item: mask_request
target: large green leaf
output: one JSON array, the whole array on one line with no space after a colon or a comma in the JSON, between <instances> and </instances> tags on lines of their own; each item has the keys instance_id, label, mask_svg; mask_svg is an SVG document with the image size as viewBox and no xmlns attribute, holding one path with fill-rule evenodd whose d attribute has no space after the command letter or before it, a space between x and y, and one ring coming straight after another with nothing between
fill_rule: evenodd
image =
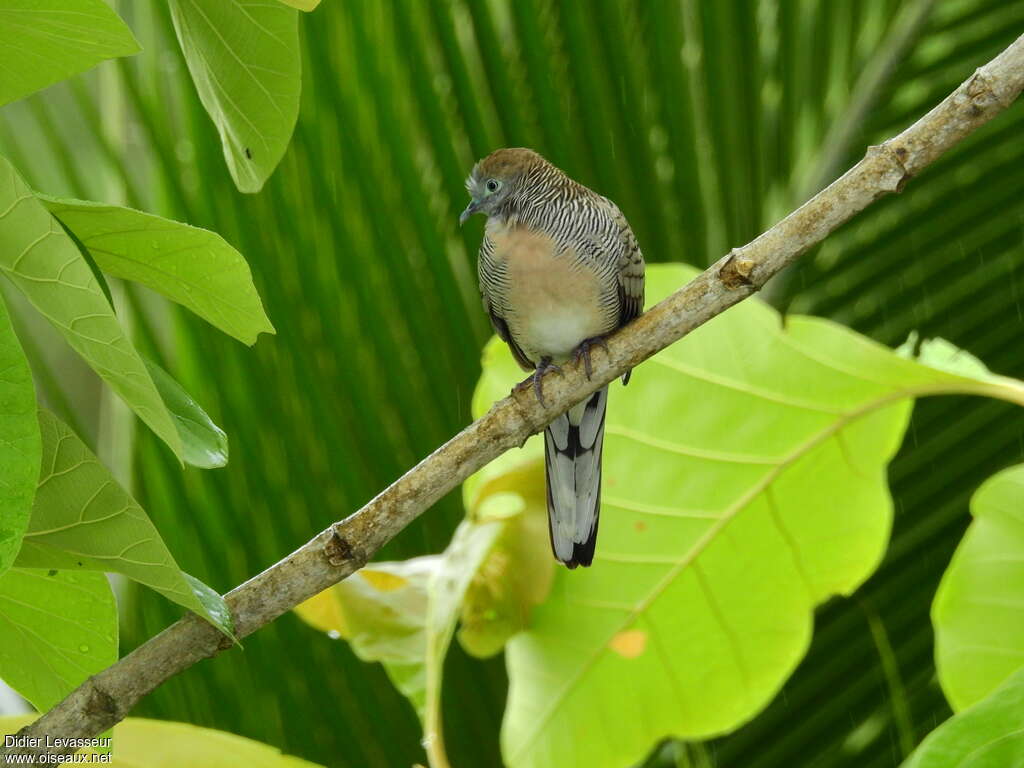
<instances>
[{"instance_id":1,"label":"large green leaf","mask_svg":"<svg viewBox=\"0 0 1024 768\"><path fill-rule=\"evenodd\" d=\"M89 677L114 663L118 656L118 622L115 601L106 577L101 573L44 570L16 567L0 576L0 677L40 711L50 708Z\"/></svg>"},{"instance_id":2,"label":"large green leaf","mask_svg":"<svg viewBox=\"0 0 1024 768\"><path fill-rule=\"evenodd\" d=\"M113 758L108 764L116 768L178 768L186 765L190 768L221 768L225 766L244 766L248 768L319 768L316 764L282 753L271 746L226 732L184 723L135 718L127 718L113 728ZM13 734L37 718L32 715L0 717L0 735ZM85 753L93 750L86 748Z\"/></svg>"},{"instance_id":3,"label":"large green leaf","mask_svg":"<svg viewBox=\"0 0 1024 768\"><path fill-rule=\"evenodd\" d=\"M40 465L41 447L38 422L36 416L35 392L31 372L11 323L3 298L0 293L0 468L0 575L10 567L21 545L22 537L27 527Z\"/></svg>"},{"instance_id":4,"label":"large green leaf","mask_svg":"<svg viewBox=\"0 0 1024 768\"><path fill-rule=\"evenodd\" d=\"M63 335L68 342L177 455L182 455L181 442L173 422L142 361L124 332L86 260L58 223L38 200L10 162L0 156L0 270Z\"/></svg>"},{"instance_id":5,"label":"large green leaf","mask_svg":"<svg viewBox=\"0 0 1024 768\"><path fill-rule=\"evenodd\" d=\"M137 53L140 49L131 31L103 0L6 0L0 8L0 106L89 68L105 59Z\"/></svg>"},{"instance_id":6,"label":"large green leaf","mask_svg":"<svg viewBox=\"0 0 1024 768\"><path fill-rule=\"evenodd\" d=\"M629 389L613 391L607 420L601 532L594 567L582 572L560 571L550 599L536 611L528 631L513 638L507 648L510 690L502 748L509 766L616 766L641 759L651 743L670 734L698 738L734 729L770 701L808 648L812 608L834 594L849 594L877 567L886 546L893 511L883 471L901 441L913 397L960 392L992 395L1024 405L1024 385L964 365L958 374L905 359L837 325L816 318L788 317L784 328L775 312L759 301L747 301L658 355L637 371ZM650 300L661 298L694 274L690 269L665 266L648 269ZM475 407L504 395L513 379L486 375ZM601 737L573 738L574 728L585 722L602 722Z\"/></svg>"},{"instance_id":7,"label":"large green leaf","mask_svg":"<svg viewBox=\"0 0 1024 768\"><path fill-rule=\"evenodd\" d=\"M259 333L273 331L252 281L250 270L241 254L216 233L125 207L85 201L62 199L39 195L39 199L85 246L101 270L112 276L138 282L193 311L226 333L248 344L254 343Z\"/></svg>"},{"instance_id":8,"label":"large green leaf","mask_svg":"<svg viewBox=\"0 0 1024 768\"><path fill-rule=\"evenodd\" d=\"M903 764L903 768L1024 768L1024 670L1020 670L1012 675L986 697L935 729L914 752L911 758Z\"/></svg>"},{"instance_id":9,"label":"large green leaf","mask_svg":"<svg viewBox=\"0 0 1024 768\"><path fill-rule=\"evenodd\" d=\"M217 593L181 571L147 515L70 429L47 411L39 411L43 448L42 469L29 527L16 562L19 567L96 571L119 573L154 590L205 618L228 635L233 634L230 613Z\"/></svg>"},{"instance_id":10,"label":"large green leaf","mask_svg":"<svg viewBox=\"0 0 1024 768\"><path fill-rule=\"evenodd\" d=\"M978 489L970 503L974 519L943 579L933 605L932 613L936 636L936 662L943 690L956 711L982 700L1024 664L1024 465L1019 465L998 473Z\"/></svg>"},{"instance_id":11,"label":"large green leaf","mask_svg":"<svg viewBox=\"0 0 1024 768\"><path fill-rule=\"evenodd\" d=\"M176 32L201 101L214 122L221 138L225 160L238 189L244 192L258 192L282 157L290 139L298 113L301 73L297 28L297 11L282 4L249 0L171 0L170 6Z\"/></svg>"}]
</instances>

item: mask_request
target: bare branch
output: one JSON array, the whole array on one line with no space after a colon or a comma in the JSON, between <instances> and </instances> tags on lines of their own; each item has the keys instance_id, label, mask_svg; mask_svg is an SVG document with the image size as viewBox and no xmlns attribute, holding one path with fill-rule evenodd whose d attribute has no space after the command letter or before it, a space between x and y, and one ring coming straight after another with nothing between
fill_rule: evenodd
<instances>
[{"instance_id":1,"label":"bare branch","mask_svg":"<svg viewBox=\"0 0 1024 768\"><path fill-rule=\"evenodd\" d=\"M885 39L879 44L859 76L842 115L831 125L823 142L816 162L804 184L800 185L801 199L820 191L839 170L865 120L908 51L917 40L919 33L926 25L936 4L935 0L917 0L902 6Z\"/></svg>"},{"instance_id":2,"label":"bare branch","mask_svg":"<svg viewBox=\"0 0 1024 768\"><path fill-rule=\"evenodd\" d=\"M866 156L843 176L746 246L732 251L699 276L609 339L607 359L596 361L591 381L578 368L566 367L564 376L548 377L543 386L549 406L542 408L528 387L493 405L490 411L431 454L356 513L325 530L295 552L226 595L240 637L245 637L305 600L352 574L413 520L479 468L542 429L556 415L761 288L766 281L879 197L901 190L908 181L952 147L1011 104L1024 88L1024 35L967 80L935 108L898 136L868 150ZM19 734L30 738L94 736L122 720L141 698L173 675L231 646L211 625L190 614L89 680ZM0 754L56 752L41 746L0 750Z\"/></svg>"}]
</instances>

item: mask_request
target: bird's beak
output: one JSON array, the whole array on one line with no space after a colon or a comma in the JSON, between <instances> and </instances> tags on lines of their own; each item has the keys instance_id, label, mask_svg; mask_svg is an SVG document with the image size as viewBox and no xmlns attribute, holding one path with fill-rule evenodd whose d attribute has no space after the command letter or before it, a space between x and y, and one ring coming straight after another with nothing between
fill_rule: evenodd
<instances>
[{"instance_id":1,"label":"bird's beak","mask_svg":"<svg viewBox=\"0 0 1024 768\"><path fill-rule=\"evenodd\" d=\"M479 203L472 199L463 212L459 215L459 223L461 227L464 224L466 220L478 211L479 207Z\"/></svg>"}]
</instances>

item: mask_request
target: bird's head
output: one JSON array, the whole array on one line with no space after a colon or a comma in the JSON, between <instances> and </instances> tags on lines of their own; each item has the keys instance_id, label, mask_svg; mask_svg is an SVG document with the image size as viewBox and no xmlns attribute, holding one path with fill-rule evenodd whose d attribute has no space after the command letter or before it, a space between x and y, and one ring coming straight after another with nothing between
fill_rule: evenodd
<instances>
[{"instance_id":1,"label":"bird's head","mask_svg":"<svg viewBox=\"0 0 1024 768\"><path fill-rule=\"evenodd\" d=\"M501 210L503 205L518 192L521 191L531 171L548 164L544 158L532 150L524 148L507 148L497 150L481 160L476 164L466 182L466 187L472 200L459 217L460 226L473 214L480 213L490 216Z\"/></svg>"}]
</instances>

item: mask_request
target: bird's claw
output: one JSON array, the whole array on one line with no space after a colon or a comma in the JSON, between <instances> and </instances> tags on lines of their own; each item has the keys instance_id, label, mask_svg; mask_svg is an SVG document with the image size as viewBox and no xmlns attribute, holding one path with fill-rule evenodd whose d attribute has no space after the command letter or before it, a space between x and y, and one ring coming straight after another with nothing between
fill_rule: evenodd
<instances>
[{"instance_id":1,"label":"bird's claw","mask_svg":"<svg viewBox=\"0 0 1024 768\"><path fill-rule=\"evenodd\" d=\"M542 407L546 408L547 405L544 399L542 387L542 381L543 377L547 372L552 371L560 375L562 374L562 370L560 366L552 363L550 358L545 358L540 361L531 377L522 382L521 386L527 385L532 381L533 388L537 398Z\"/></svg>"},{"instance_id":2,"label":"bird's claw","mask_svg":"<svg viewBox=\"0 0 1024 768\"><path fill-rule=\"evenodd\" d=\"M594 346L600 346L608 354L608 347L604 338L599 336L583 340L577 348L574 354L574 361L578 365L580 359L583 358L585 372L587 379L590 380L592 375L592 369L590 351Z\"/></svg>"}]
</instances>

